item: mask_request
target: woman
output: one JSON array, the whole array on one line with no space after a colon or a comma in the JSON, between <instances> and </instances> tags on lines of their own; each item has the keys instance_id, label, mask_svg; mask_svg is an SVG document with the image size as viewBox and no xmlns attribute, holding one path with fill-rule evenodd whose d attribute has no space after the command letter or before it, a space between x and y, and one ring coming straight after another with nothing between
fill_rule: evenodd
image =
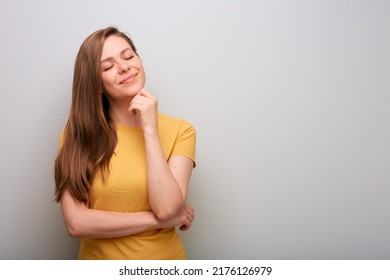
<instances>
[{"instance_id":1,"label":"woman","mask_svg":"<svg viewBox=\"0 0 390 280\"><path fill-rule=\"evenodd\" d=\"M60 203L64 220L70 236L81 238L79 259L186 259L186 253L175 228L186 230L190 228L194 219L194 209L186 204L186 200L191 173L195 165L195 131L192 125L186 121L164 115L158 112L157 99L144 88L146 78L142 62L133 43L128 36L112 26L95 32L86 38L79 50L75 64L71 110L69 119L61 137L60 147L55 163L55 200Z\"/></svg>"}]
</instances>

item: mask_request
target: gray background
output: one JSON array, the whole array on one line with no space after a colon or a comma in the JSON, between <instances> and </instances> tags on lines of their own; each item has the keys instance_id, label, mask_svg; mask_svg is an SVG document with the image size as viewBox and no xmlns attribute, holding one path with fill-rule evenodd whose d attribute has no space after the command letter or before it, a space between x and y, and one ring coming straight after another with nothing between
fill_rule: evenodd
<instances>
[{"instance_id":1,"label":"gray background","mask_svg":"<svg viewBox=\"0 0 390 280\"><path fill-rule=\"evenodd\" d=\"M113 24L130 34L139 50L148 75L147 89L159 98L160 112L190 120L196 127L198 135L197 166L193 174L189 199L196 209L196 222L191 231L182 234L190 259L390 259L390 227L389 222L390 200L390 78L390 2L377 0L357 1L338 0L200 1L88 1L0 0L0 62L1 95L0 126L1 130L0 161L1 186L0 191L0 259L73 259L77 257L78 241L67 236L58 204L53 203L53 164L60 134L69 112L73 66L78 48L86 36L97 29Z\"/></svg>"}]
</instances>

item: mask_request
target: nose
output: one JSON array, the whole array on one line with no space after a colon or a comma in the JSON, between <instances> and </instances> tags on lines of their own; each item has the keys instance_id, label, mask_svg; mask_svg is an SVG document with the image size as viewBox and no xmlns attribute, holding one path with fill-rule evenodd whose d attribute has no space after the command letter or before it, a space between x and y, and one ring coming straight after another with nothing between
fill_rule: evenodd
<instances>
[{"instance_id":1,"label":"nose","mask_svg":"<svg viewBox=\"0 0 390 280\"><path fill-rule=\"evenodd\" d=\"M125 61L120 61L118 64L118 72L121 73L125 72L129 70L130 70L131 66Z\"/></svg>"}]
</instances>

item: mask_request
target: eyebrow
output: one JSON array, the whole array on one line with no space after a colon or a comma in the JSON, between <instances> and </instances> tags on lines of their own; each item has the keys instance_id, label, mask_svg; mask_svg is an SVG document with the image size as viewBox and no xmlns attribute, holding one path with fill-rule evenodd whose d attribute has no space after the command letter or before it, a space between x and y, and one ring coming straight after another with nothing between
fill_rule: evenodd
<instances>
[{"instance_id":1,"label":"eyebrow","mask_svg":"<svg viewBox=\"0 0 390 280\"><path fill-rule=\"evenodd\" d=\"M101 63L105 63L104 62L113 60L113 57L111 56L106 58L102 60L101 59ZM129 50L133 52L134 51L130 48L125 48L127 49L122 50L120 54L121 55L123 55L126 51L130 51Z\"/></svg>"}]
</instances>

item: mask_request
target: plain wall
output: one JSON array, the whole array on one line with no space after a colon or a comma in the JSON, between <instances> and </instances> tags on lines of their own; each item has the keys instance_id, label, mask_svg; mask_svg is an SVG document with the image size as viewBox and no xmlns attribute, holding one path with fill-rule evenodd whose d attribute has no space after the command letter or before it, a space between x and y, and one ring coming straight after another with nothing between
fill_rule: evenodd
<instances>
[{"instance_id":1,"label":"plain wall","mask_svg":"<svg viewBox=\"0 0 390 280\"><path fill-rule=\"evenodd\" d=\"M79 47L85 37L97 29L113 25L130 34L138 49L147 73L147 89L159 99L160 112L192 121L197 130L197 166L194 170L190 188L189 200L196 210L196 219L191 231L181 234L190 259L390 259L390 51L390 2L377 0L333 0L205 1L129 1L77 0L57 1L0 0L0 77L1 81L0 140L0 222L0 259L75 259L77 255L79 240L68 237L62 218L59 205L53 202L53 163L57 150L58 138L69 114L74 60Z\"/></svg>"}]
</instances>

